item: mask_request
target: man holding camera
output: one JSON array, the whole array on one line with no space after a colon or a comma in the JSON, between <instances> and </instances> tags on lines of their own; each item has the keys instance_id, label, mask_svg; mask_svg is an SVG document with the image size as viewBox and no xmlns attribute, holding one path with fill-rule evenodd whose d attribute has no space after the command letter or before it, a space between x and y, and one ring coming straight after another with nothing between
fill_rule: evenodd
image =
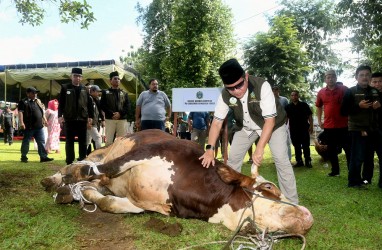
<instances>
[{"instance_id":1,"label":"man holding camera","mask_svg":"<svg viewBox=\"0 0 382 250\"><path fill-rule=\"evenodd\" d=\"M373 143L373 138L376 138L378 129L378 111L381 107L378 90L370 86L371 74L371 67L364 65L357 67L355 77L357 81L357 85L348 89L344 96L341 108L341 115L348 115L348 126L351 139L351 149L348 180L348 187L357 188L364 188L364 184L370 184L373 176L373 164L370 164L374 156ZM362 170L362 164L364 165Z\"/></svg>"}]
</instances>

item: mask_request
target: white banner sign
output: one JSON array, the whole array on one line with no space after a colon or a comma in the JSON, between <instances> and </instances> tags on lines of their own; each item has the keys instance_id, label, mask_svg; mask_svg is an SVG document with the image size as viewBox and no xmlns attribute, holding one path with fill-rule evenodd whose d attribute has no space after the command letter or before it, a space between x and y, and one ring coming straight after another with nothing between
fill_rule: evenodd
<instances>
[{"instance_id":1,"label":"white banner sign","mask_svg":"<svg viewBox=\"0 0 382 250\"><path fill-rule=\"evenodd\" d=\"M190 111L196 112L201 111L212 112L215 110L215 106L222 89L220 88L172 88L172 111L175 112L192 112Z\"/></svg>"}]
</instances>

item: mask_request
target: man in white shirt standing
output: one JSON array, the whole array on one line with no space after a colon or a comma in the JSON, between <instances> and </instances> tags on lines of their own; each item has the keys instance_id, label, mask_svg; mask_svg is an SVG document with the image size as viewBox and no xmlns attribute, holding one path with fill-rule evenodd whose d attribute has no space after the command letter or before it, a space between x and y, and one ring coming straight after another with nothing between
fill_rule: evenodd
<instances>
[{"instance_id":1,"label":"man in white shirt standing","mask_svg":"<svg viewBox=\"0 0 382 250\"><path fill-rule=\"evenodd\" d=\"M271 151L277 170L278 179L281 191L291 202L298 204L298 198L294 173L290 162L288 158L287 142L287 132L284 125L286 120L286 112L279 102L276 102L270 84L263 79L246 74L236 59L230 59L221 65L219 72L225 87L220 95L215 108L214 118L209 133L208 145L205 152L200 158L204 167L208 167L215 164L214 157L214 148L224 120L228 113L229 109L233 109L234 117L236 123L233 129L235 131L227 164L240 173L242 163L246 153L250 146L258 139L259 139L252 157L254 166L260 166L263 159L265 146L269 143Z\"/></svg>"}]
</instances>

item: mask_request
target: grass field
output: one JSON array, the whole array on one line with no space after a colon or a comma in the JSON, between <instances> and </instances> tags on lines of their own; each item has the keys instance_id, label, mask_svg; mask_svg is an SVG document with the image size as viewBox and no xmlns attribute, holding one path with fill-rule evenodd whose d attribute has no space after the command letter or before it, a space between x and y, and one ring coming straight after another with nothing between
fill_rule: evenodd
<instances>
[{"instance_id":1,"label":"grass field","mask_svg":"<svg viewBox=\"0 0 382 250\"><path fill-rule=\"evenodd\" d=\"M82 233L82 228L76 219L84 212L80 210L77 203L66 205L58 205L54 203L50 193L45 193L39 182L42 178L51 175L60 167L65 165L64 158L64 143L61 147L62 153L48 155L56 159L52 162L46 163L40 163L38 154L31 143L31 150L28 156L29 163L20 163L20 141L17 141L11 146L0 143L0 249L82 249L75 237ZM381 249L382 235L382 190L376 186L379 174L379 169L375 169L373 184L368 186L368 190L360 190L347 188L347 173L345 167L344 158L341 154L341 176L329 178L325 175L331 170L320 161L312 146L313 169L303 167L295 169L300 204L305 206L312 212L315 222L311 230L306 237L308 249ZM124 222L134 236L133 243L136 249L178 249L210 243L228 240L233 234L222 225L210 224L201 221L170 218L154 213L145 213L137 215L128 214L124 216ZM148 229L143 225L152 217L173 223L177 222L181 224L183 228L182 234L173 238ZM260 169L260 173L269 180L277 183L275 168L267 149L265 160ZM301 242L297 239L286 239L275 244L274 249L301 249ZM197 247L189 249L221 249L223 244L211 244L201 247ZM249 173L249 164L245 163L243 171Z\"/></svg>"}]
</instances>

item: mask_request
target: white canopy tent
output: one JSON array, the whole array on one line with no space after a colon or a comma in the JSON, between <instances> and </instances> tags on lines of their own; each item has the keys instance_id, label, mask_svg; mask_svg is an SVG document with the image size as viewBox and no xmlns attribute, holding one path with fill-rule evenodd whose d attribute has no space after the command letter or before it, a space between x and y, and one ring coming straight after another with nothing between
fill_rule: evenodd
<instances>
[{"instance_id":1,"label":"white canopy tent","mask_svg":"<svg viewBox=\"0 0 382 250\"><path fill-rule=\"evenodd\" d=\"M53 97L58 95L61 89L61 84L70 82L71 68L76 67L82 68L83 72L83 84L91 83L99 85L100 88L108 88L110 85L109 74L114 71L118 71L121 79L121 88L127 91L131 97L135 99L138 94L144 90L144 86L140 83L138 78L132 73L125 70L122 66L116 65L114 60L109 60L107 61L75 62L38 64L18 65L9 65L3 66L3 72L0 72L0 85L4 85L4 96L0 96L0 100L8 101L6 96L7 88L18 88L20 93L18 99L24 95L22 89L32 86L38 89L42 95Z\"/></svg>"}]
</instances>

